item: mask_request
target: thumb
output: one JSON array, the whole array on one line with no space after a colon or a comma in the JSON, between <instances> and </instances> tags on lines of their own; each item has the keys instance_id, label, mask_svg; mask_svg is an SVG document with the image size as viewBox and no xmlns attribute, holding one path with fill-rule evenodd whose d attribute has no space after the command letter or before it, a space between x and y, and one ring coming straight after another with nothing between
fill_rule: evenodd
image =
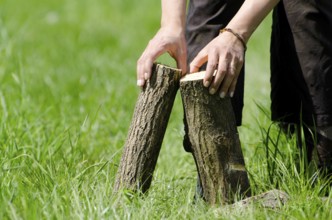
<instances>
[{"instance_id":1,"label":"thumb","mask_svg":"<svg viewBox=\"0 0 332 220\"><path fill-rule=\"evenodd\" d=\"M198 72L200 67L205 63L206 63L208 59L208 55L206 50L205 48L199 52L195 58L194 58L190 64L190 73Z\"/></svg>"},{"instance_id":2,"label":"thumb","mask_svg":"<svg viewBox=\"0 0 332 220\"><path fill-rule=\"evenodd\" d=\"M182 75L185 75L187 72L187 56L185 52L183 55L182 53L181 57L180 55L176 61L177 62L177 66L180 70L181 68Z\"/></svg>"}]
</instances>

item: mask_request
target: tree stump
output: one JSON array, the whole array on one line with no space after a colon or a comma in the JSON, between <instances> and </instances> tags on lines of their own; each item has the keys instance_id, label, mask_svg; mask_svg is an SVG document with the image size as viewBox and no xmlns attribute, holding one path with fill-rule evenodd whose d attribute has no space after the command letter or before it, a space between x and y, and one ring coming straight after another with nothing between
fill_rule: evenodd
<instances>
[{"instance_id":1,"label":"tree stump","mask_svg":"<svg viewBox=\"0 0 332 220\"><path fill-rule=\"evenodd\" d=\"M233 202L235 192L240 192L241 196L250 196L250 187L236 125L235 118L231 104L230 98L221 99L218 95L210 95L208 89L203 86L204 71L199 73L189 74L184 77L180 80L180 89L185 111L185 115L188 127L188 134L202 187L203 189L203 197L209 204L223 204Z\"/></svg>"},{"instance_id":2,"label":"tree stump","mask_svg":"<svg viewBox=\"0 0 332 220\"><path fill-rule=\"evenodd\" d=\"M148 190L150 186L153 174L157 161L168 122L179 85L179 81L181 74L180 70L167 67L160 64L154 64L151 77L139 95L135 108L128 134L125 144L115 183L114 190L125 189L144 192Z\"/></svg>"}]
</instances>

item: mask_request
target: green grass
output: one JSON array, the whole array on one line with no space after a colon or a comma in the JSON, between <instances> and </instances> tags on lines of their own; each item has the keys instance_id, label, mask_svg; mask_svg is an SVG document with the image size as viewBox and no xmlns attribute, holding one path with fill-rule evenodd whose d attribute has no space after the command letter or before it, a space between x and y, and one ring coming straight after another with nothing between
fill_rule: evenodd
<instances>
[{"instance_id":1,"label":"green grass","mask_svg":"<svg viewBox=\"0 0 332 220\"><path fill-rule=\"evenodd\" d=\"M287 205L277 210L272 210L253 207L245 211L218 212L200 201L194 205L193 201L196 179L196 171L192 156L184 152L182 145L183 126L181 100L177 96L150 191L144 196L114 195L112 189L117 168L139 90L136 86L136 61L150 39L158 29L160 17L160 1L101 0L97 1L89 0L72 1L68 0L15 0L1 0L0 5L0 211L0 219L159 219L163 218L178 219L240 219L244 218L257 219L328 219L331 214L330 204L319 199L324 182L319 180L313 187L311 175L305 172L298 158L299 153L294 140L278 134L278 130L269 119L269 41L270 19L266 20L249 42L247 57L246 93L243 125L240 129L240 136L251 183L255 194L277 187L289 193L291 199ZM160 61L167 64L175 64L165 55Z\"/></svg>"}]
</instances>

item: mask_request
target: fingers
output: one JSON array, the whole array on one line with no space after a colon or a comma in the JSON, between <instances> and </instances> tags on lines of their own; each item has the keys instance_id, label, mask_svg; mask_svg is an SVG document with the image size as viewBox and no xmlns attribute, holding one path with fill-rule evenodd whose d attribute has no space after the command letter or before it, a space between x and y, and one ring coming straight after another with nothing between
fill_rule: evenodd
<instances>
[{"instance_id":1,"label":"fingers","mask_svg":"<svg viewBox=\"0 0 332 220\"><path fill-rule=\"evenodd\" d=\"M238 38L231 34L224 34L218 36L210 42L207 46L202 49L190 64L190 72L197 72L202 65L207 62L206 73L204 78L203 83L205 87L209 87L209 92L212 94L218 93L222 99L228 95L233 96L236 87L237 81L238 76L243 65L244 53L243 45L239 42Z\"/></svg>"},{"instance_id":2,"label":"fingers","mask_svg":"<svg viewBox=\"0 0 332 220\"><path fill-rule=\"evenodd\" d=\"M190 64L190 71L191 73L199 71L199 69L203 64L207 62L208 56L207 49L205 48L203 48L197 55Z\"/></svg>"},{"instance_id":3,"label":"fingers","mask_svg":"<svg viewBox=\"0 0 332 220\"><path fill-rule=\"evenodd\" d=\"M178 57L175 57L175 59L177 63L177 66L180 70L181 68L182 74L183 75L185 75L187 71L187 57L186 50L182 52L181 52Z\"/></svg>"},{"instance_id":4,"label":"fingers","mask_svg":"<svg viewBox=\"0 0 332 220\"><path fill-rule=\"evenodd\" d=\"M211 77L212 82L209 90L210 94L214 94L219 90L220 86L222 83L227 73L228 67L228 62L225 62L223 58L218 57L218 65L216 70L215 71L215 75L212 79Z\"/></svg>"},{"instance_id":5,"label":"fingers","mask_svg":"<svg viewBox=\"0 0 332 220\"><path fill-rule=\"evenodd\" d=\"M190 65L190 72L197 72L202 65L207 61L206 73L204 78L203 83L205 87L209 87L209 93L214 94L218 92L220 97L223 98L228 95L233 97L235 89L237 83L237 79L243 64L242 59L229 53L219 53L214 49L204 48L194 59Z\"/></svg>"},{"instance_id":6,"label":"fingers","mask_svg":"<svg viewBox=\"0 0 332 220\"><path fill-rule=\"evenodd\" d=\"M240 73L241 69L243 65L243 61L244 60L235 58L230 63L228 69L228 73L225 78L220 89L220 97L223 98L225 97L227 93L231 96L229 97L233 97L235 90L237 82L238 77Z\"/></svg>"},{"instance_id":7,"label":"fingers","mask_svg":"<svg viewBox=\"0 0 332 220\"><path fill-rule=\"evenodd\" d=\"M222 98L226 97L227 93L228 94L232 97L233 94L234 93L229 90L232 83L234 82L236 85L236 78L234 81L235 75L235 71L236 71L230 64L227 71L227 73L224 78L222 82L222 84L220 88L219 95Z\"/></svg>"},{"instance_id":8,"label":"fingers","mask_svg":"<svg viewBox=\"0 0 332 220\"><path fill-rule=\"evenodd\" d=\"M206 72L203 81L203 85L208 88L213 80L213 76L215 73L216 68L218 65L218 60L217 55L212 55L208 49L208 45L200 51L190 64L190 71L191 73L198 72L202 65L206 63L208 61L206 69ZM214 94L216 92L217 88L215 87L211 87L210 89L210 93ZM210 54L209 56L207 55Z\"/></svg>"},{"instance_id":9,"label":"fingers","mask_svg":"<svg viewBox=\"0 0 332 220\"><path fill-rule=\"evenodd\" d=\"M237 78L236 76L231 83L229 89L229 93L230 97L233 97L234 95L235 90L237 82ZM236 74L238 77L239 74L240 73L237 74ZM221 93L220 96L222 97ZM240 70L238 71L240 72Z\"/></svg>"},{"instance_id":10,"label":"fingers","mask_svg":"<svg viewBox=\"0 0 332 220\"><path fill-rule=\"evenodd\" d=\"M216 47L211 47L208 45L202 49L190 64L190 72L197 72L202 65L207 62L206 71L203 81L203 85L206 87L209 87L209 93L214 94L220 89L221 83L223 86L223 90L219 92L221 97L224 98L226 95L230 86L231 81L233 77L224 77L229 74L228 70L230 69L228 67L230 62L225 55L220 55ZM226 79L225 83L223 81Z\"/></svg>"},{"instance_id":11,"label":"fingers","mask_svg":"<svg viewBox=\"0 0 332 220\"><path fill-rule=\"evenodd\" d=\"M211 56L208 57L208 61L206 69L206 73L203 81L203 85L206 87L209 87L209 90L210 94L215 94L218 89L218 86L215 86L213 82L211 86L211 82L214 81L216 80L213 80L214 74L218 66L218 58L216 54L212 53Z\"/></svg>"},{"instance_id":12,"label":"fingers","mask_svg":"<svg viewBox=\"0 0 332 220\"><path fill-rule=\"evenodd\" d=\"M150 60L152 59L146 59L143 57L138 61L137 68L137 86L141 86L140 87L144 86L146 79L148 79L151 75L150 71L151 71L153 63L154 62Z\"/></svg>"},{"instance_id":13,"label":"fingers","mask_svg":"<svg viewBox=\"0 0 332 220\"><path fill-rule=\"evenodd\" d=\"M183 39L183 41L179 41L181 42L174 48L173 46L168 52L175 60L177 64L177 68L181 70L183 76L184 75L185 75L187 71L187 54L186 43Z\"/></svg>"},{"instance_id":14,"label":"fingers","mask_svg":"<svg viewBox=\"0 0 332 220\"><path fill-rule=\"evenodd\" d=\"M151 72L153 64L158 57L163 54L167 52L175 59L177 63L177 67L181 69L184 74L187 70L186 62L187 56L186 51L187 51L186 47L186 43L184 34L179 34L172 29L170 30L167 28L161 28L147 46L145 50L139 59L137 63L137 85L143 87L145 83L151 76Z\"/></svg>"},{"instance_id":15,"label":"fingers","mask_svg":"<svg viewBox=\"0 0 332 220\"><path fill-rule=\"evenodd\" d=\"M150 42L145 50L139 59L137 63L137 86L143 87L145 83L145 81L149 79L151 76L151 72L154 61L163 53L165 52L165 48L161 47L155 47L154 48L153 43Z\"/></svg>"}]
</instances>

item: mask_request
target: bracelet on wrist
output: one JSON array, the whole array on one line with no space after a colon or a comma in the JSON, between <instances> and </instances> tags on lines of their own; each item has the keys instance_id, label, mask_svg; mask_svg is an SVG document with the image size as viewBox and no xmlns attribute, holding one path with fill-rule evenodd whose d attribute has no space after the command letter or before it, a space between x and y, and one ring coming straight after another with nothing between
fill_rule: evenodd
<instances>
[{"instance_id":1,"label":"bracelet on wrist","mask_svg":"<svg viewBox=\"0 0 332 220\"><path fill-rule=\"evenodd\" d=\"M232 34L243 44L244 50L245 52L247 49L247 47L245 42L242 36L232 30L233 29L228 28L224 28L220 30L220 33L227 32L231 33Z\"/></svg>"}]
</instances>

